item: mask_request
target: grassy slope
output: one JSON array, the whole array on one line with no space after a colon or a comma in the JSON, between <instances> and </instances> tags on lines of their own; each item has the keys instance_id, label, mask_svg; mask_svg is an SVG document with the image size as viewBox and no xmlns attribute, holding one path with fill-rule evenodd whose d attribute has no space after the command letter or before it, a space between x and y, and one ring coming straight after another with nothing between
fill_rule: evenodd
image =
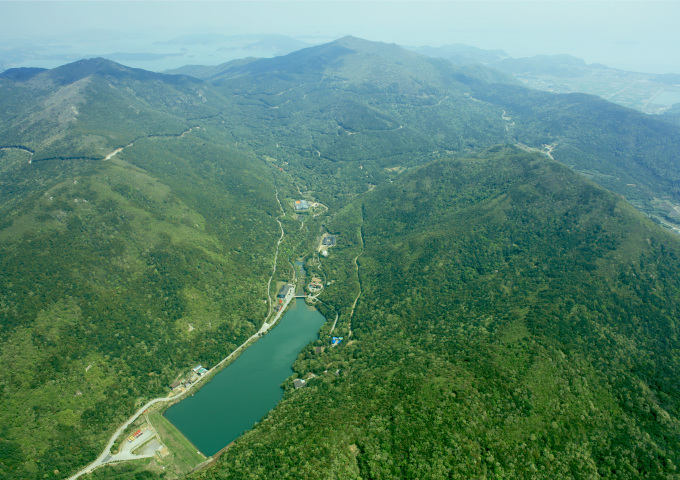
<instances>
[{"instance_id":1,"label":"grassy slope","mask_svg":"<svg viewBox=\"0 0 680 480\"><path fill-rule=\"evenodd\" d=\"M295 365L300 375L312 371L321 375L302 390L289 392L271 416L237 442L214 469L197 476L210 478L472 478L492 475L498 478L657 478L675 475L680 441L678 434L679 392L672 373L678 368L677 298L680 291L675 270L680 251L677 239L657 228L620 199L583 180L565 168L539 157L510 150L491 152L487 158L434 162L353 204L332 222L342 238L354 239L362 203L365 250L360 260L362 295L352 325L354 342L316 355L308 351ZM351 262L357 247L336 247L326 269ZM325 301L347 304L346 294L336 298L330 287Z\"/></svg>"},{"instance_id":2,"label":"grassy slope","mask_svg":"<svg viewBox=\"0 0 680 480\"><path fill-rule=\"evenodd\" d=\"M186 439L160 412L155 412L150 415L150 420L158 432L170 452L171 457L163 460L164 464L168 465L168 469L174 470L179 476L187 473L197 465L206 460L206 457L199 453L195 446Z\"/></svg>"}]
</instances>

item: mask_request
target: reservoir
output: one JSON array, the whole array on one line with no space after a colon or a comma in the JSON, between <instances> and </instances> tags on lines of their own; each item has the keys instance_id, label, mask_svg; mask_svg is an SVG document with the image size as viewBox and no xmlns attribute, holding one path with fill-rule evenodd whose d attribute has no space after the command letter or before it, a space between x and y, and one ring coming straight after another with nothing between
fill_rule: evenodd
<instances>
[{"instance_id":1,"label":"reservoir","mask_svg":"<svg viewBox=\"0 0 680 480\"><path fill-rule=\"evenodd\" d=\"M296 298L280 322L264 336L251 345L232 363L217 374L213 379L194 394L169 408L163 415L178 429L206 456L212 456L250 428L280 401L283 396L281 383L293 373L292 365L302 348L317 337L319 328L327 321L316 309L306 306L304 299Z\"/></svg>"}]
</instances>

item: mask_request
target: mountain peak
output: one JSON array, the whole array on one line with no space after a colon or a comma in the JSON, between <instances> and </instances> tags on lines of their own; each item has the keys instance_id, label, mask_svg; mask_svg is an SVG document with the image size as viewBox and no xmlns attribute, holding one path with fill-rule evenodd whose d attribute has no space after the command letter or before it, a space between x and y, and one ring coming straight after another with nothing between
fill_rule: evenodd
<instances>
[{"instance_id":1,"label":"mountain peak","mask_svg":"<svg viewBox=\"0 0 680 480\"><path fill-rule=\"evenodd\" d=\"M231 65L218 71L211 79L215 80L245 75L262 74L276 72L285 72L289 74L319 74L323 72L332 72L336 73L344 69L343 75L350 77L356 76L358 70L362 70L363 74L370 76L369 71L375 68L380 64L420 65L428 60L421 56L405 49L396 44L391 44L367 40L348 35L331 42L302 49L283 56L256 60L243 65Z\"/></svg>"},{"instance_id":2,"label":"mountain peak","mask_svg":"<svg viewBox=\"0 0 680 480\"><path fill-rule=\"evenodd\" d=\"M357 37L351 35L347 35L337 39L329 43L346 46L361 47L365 47L373 45L384 45L384 42L376 42Z\"/></svg>"},{"instance_id":3,"label":"mountain peak","mask_svg":"<svg viewBox=\"0 0 680 480\"><path fill-rule=\"evenodd\" d=\"M100 77L114 83L126 80L148 81L161 80L167 83L174 83L181 82L189 76L161 74L140 69L126 66L105 58L98 57L80 60L48 70L11 73L5 77L21 82L22 78L14 78L19 74L24 77L23 80L29 80L38 82L65 86L89 77Z\"/></svg>"},{"instance_id":4,"label":"mountain peak","mask_svg":"<svg viewBox=\"0 0 680 480\"><path fill-rule=\"evenodd\" d=\"M140 76L140 72L150 73L142 70L129 68L107 59L99 57L100 58L83 59L51 69L35 68L19 68L7 70L0 75L0 77L19 82L24 82L31 81L40 84L54 84L63 86L71 84L86 77L97 76L105 76L119 78L126 76L136 75Z\"/></svg>"},{"instance_id":5,"label":"mountain peak","mask_svg":"<svg viewBox=\"0 0 680 480\"><path fill-rule=\"evenodd\" d=\"M140 76L147 77L154 74L140 69L133 69L102 57L79 60L50 70L44 74L52 81L58 84L64 85L72 83L86 77L95 76L104 76L116 78L135 76Z\"/></svg>"},{"instance_id":6,"label":"mountain peak","mask_svg":"<svg viewBox=\"0 0 680 480\"><path fill-rule=\"evenodd\" d=\"M388 43L368 40L348 35L347 35L325 45L331 45L344 47L357 52L384 55L392 55L396 54L401 55L409 55L412 53L395 43Z\"/></svg>"},{"instance_id":7,"label":"mountain peak","mask_svg":"<svg viewBox=\"0 0 680 480\"><path fill-rule=\"evenodd\" d=\"M20 67L18 68L12 68L4 71L0 74L0 78L4 78L15 81L20 82L26 81L43 72L48 70L44 68L26 67Z\"/></svg>"}]
</instances>

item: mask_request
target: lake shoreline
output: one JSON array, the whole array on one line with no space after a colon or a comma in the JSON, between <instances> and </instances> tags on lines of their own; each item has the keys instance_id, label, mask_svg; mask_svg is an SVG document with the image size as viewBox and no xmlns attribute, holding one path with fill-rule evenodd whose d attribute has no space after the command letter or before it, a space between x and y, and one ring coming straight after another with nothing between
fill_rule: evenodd
<instances>
[{"instance_id":1,"label":"lake shoreline","mask_svg":"<svg viewBox=\"0 0 680 480\"><path fill-rule=\"evenodd\" d=\"M191 396L185 396L164 408L163 416L190 442L207 457L213 457L223 451L234 441L256 424L279 403L284 394L281 384L293 374L292 365L303 347L318 336L318 331L328 320L315 308L306 304L303 298L297 296L293 308L282 309L276 323L279 327L268 335L256 334L230 357L230 361L212 368L213 372ZM273 323L267 327L267 331L273 327ZM225 365L233 368L224 369Z\"/></svg>"}]
</instances>

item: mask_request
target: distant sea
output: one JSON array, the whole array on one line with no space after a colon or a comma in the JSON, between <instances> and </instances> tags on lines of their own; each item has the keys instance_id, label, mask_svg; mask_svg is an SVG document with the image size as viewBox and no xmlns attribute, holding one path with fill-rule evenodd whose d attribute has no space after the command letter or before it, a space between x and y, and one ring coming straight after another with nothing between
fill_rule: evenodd
<instances>
[{"instance_id":1,"label":"distant sea","mask_svg":"<svg viewBox=\"0 0 680 480\"><path fill-rule=\"evenodd\" d=\"M680 90L667 90L660 93L652 100L652 104L660 105L669 106L680 103Z\"/></svg>"}]
</instances>

